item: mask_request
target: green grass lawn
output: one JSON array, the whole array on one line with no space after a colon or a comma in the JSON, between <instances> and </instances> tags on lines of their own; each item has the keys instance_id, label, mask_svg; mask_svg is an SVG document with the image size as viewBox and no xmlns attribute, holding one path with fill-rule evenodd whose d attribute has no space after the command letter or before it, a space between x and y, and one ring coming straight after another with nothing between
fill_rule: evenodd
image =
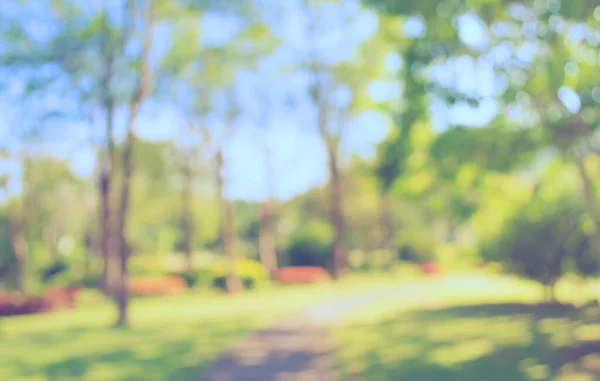
<instances>
[{"instance_id":1,"label":"green grass lawn","mask_svg":"<svg viewBox=\"0 0 600 381\"><path fill-rule=\"evenodd\" d=\"M526 282L506 278L463 275L434 280L421 280L407 286L398 296L398 303L382 303L354 314L336 329L334 337L338 348L335 354L342 380L413 381L506 381L549 380L576 381L595 380L600 371L600 358L596 354L582 359L579 369L573 364L563 364L565 356L561 356L557 348L572 343L573 332L579 339L600 340L600 324L586 324L573 331L569 318L573 311L562 308L534 307L529 303L539 300L542 292L538 287ZM574 288L565 283L558 291L563 298L573 294ZM556 378L551 376L550 364L561 370ZM540 319L532 319L533 312ZM600 323L599 318L590 320Z\"/></svg>"},{"instance_id":2,"label":"green grass lawn","mask_svg":"<svg viewBox=\"0 0 600 381\"><path fill-rule=\"evenodd\" d=\"M539 326L532 326L528 312L523 305L540 299L541 290L529 283L508 278L460 274L436 279L376 275L359 276L337 284L330 283L313 286L277 287L234 296L210 293L194 293L178 296L133 300L131 308L131 328L123 330L110 329L116 317L113 305L97 295L85 294L82 303L76 310L44 315L0 319L0 381L46 380L99 380L106 381L199 380L205 367L243 334L270 323L281 316L322 302L385 292L384 296L352 313L335 332L338 349L335 355L341 372L341 380L406 380L425 381L441 379L445 381L496 380L513 381L545 379L555 348L569 340L564 312L545 312ZM600 340L600 326L587 326L578 330L581 337ZM563 299L575 293L576 289L565 285L560 292ZM577 379L573 372L562 381L586 381L585 374Z\"/></svg>"},{"instance_id":3,"label":"green grass lawn","mask_svg":"<svg viewBox=\"0 0 600 381\"><path fill-rule=\"evenodd\" d=\"M0 381L50 380L107 381L199 380L205 366L228 348L240 335L269 323L280 316L322 301L347 297L360 292L388 287L393 281L388 277L375 278L371 276L351 279L338 284L327 283L316 286L299 286L279 287L232 296L207 293L194 293L178 296L133 300L131 308L131 328L122 330L110 328L116 317L113 305L97 296L84 295L84 300L76 310L42 315L0 319Z\"/></svg>"}]
</instances>

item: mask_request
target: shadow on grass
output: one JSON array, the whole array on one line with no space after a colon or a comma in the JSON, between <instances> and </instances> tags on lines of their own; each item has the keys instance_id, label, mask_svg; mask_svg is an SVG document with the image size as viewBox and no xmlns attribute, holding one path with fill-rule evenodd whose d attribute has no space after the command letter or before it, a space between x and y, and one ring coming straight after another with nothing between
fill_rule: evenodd
<instances>
[{"instance_id":1,"label":"shadow on grass","mask_svg":"<svg viewBox=\"0 0 600 381\"><path fill-rule=\"evenodd\" d=\"M207 321L181 325L149 327L142 329L132 329L118 330L106 328L64 329L53 332L36 332L9 338L2 343L2 361L0 373L7 374L1 380L14 381L30 379L54 381L79 380L94 381L98 380L133 381L171 380L176 381L198 380L204 368L241 334L253 328L253 319L237 319L215 321Z\"/></svg>"},{"instance_id":2,"label":"shadow on grass","mask_svg":"<svg viewBox=\"0 0 600 381\"><path fill-rule=\"evenodd\" d=\"M404 312L375 324L351 325L339 331L338 336L340 347L336 355L343 380L403 380L426 381L440 380L447 381L512 381L570 379L557 377L559 370L566 362L562 348L570 343L570 319L575 310L567 306L547 305L540 306L520 304L497 304L493 305L472 305L452 307L436 310Z\"/></svg>"}]
</instances>

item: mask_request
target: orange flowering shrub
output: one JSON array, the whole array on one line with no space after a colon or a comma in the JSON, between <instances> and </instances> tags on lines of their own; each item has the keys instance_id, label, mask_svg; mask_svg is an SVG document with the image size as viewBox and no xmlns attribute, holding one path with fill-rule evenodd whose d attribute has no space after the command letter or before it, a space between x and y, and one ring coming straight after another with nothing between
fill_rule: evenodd
<instances>
[{"instance_id":1,"label":"orange flowering shrub","mask_svg":"<svg viewBox=\"0 0 600 381\"><path fill-rule=\"evenodd\" d=\"M188 287L187 283L183 278L176 276L165 276L163 277L134 277L129 280L128 287L130 295L137 296L166 295L181 293L185 291Z\"/></svg>"},{"instance_id":2,"label":"orange flowering shrub","mask_svg":"<svg viewBox=\"0 0 600 381\"><path fill-rule=\"evenodd\" d=\"M328 280L330 276L325 268L314 266L304 266L302 267L283 267L278 269L275 275L275 280L281 283L315 283Z\"/></svg>"}]
</instances>

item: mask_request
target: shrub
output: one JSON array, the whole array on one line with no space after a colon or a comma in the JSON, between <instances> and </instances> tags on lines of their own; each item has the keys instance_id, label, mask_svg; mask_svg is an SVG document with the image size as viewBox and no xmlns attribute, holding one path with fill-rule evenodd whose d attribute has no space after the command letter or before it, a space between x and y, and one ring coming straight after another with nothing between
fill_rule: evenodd
<instances>
[{"instance_id":1,"label":"shrub","mask_svg":"<svg viewBox=\"0 0 600 381\"><path fill-rule=\"evenodd\" d=\"M168 274L168 270L165 262L166 262L164 257L156 255L138 255L130 257L128 264L129 268L129 273L134 276L163 276Z\"/></svg>"},{"instance_id":2,"label":"shrub","mask_svg":"<svg viewBox=\"0 0 600 381\"><path fill-rule=\"evenodd\" d=\"M43 297L27 295L19 293L2 293L0 296L0 316L11 316L31 314L45 312L49 309L46 302Z\"/></svg>"},{"instance_id":3,"label":"shrub","mask_svg":"<svg viewBox=\"0 0 600 381\"><path fill-rule=\"evenodd\" d=\"M294 233L290 239L290 243L287 249L285 261L288 266L314 266L328 268L331 260L332 252L333 235L330 226L326 222L320 221L312 221L303 226L302 228Z\"/></svg>"},{"instance_id":4,"label":"shrub","mask_svg":"<svg viewBox=\"0 0 600 381\"><path fill-rule=\"evenodd\" d=\"M79 290L77 287L64 287L62 288L50 288L42 295L28 295L20 292L4 293L0 293L0 316L10 316L34 314L59 310L63 309L74 308Z\"/></svg>"},{"instance_id":5,"label":"shrub","mask_svg":"<svg viewBox=\"0 0 600 381\"><path fill-rule=\"evenodd\" d=\"M423 274L422 268L419 265L409 262L398 262L391 271L396 275L404 278L417 277Z\"/></svg>"},{"instance_id":6,"label":"shrub","mask_svg":"<svg viewBox=\"0 0 600 381\"><path fill-rule=\"evenodd\" d=\"M405 262L410 262L420 264L422 264L435 261L435 257L432 250L421 245L409 244L403 244L398 250L398 260Z\"/></svg>"},{"instance_id":7,"label":"shrub","mask_svg":"<svg viewBox=\"0 0 600 381\"><path fill-rule=\"evenodd\" d=\"M186 283L189 288L191 288L195 286L198 280L198 272L197 272L193 270L189 270L184 272L178 273L176 275L182 278Z\"/></svg>"},{"instance_id":8,"label":"shrub","mask_svg":"<svg viewBox=\"0 0 600 381\"><path fill-rule=\"evenodd\" d=\"M50 310L55 310L68 308L72 308L76 305L77 296L79 292L79 287L62 287L58 288L51 288L45 291L44 298Z\"/></svg>"},{"instance_id":9,"label":"shrub","mask_svg":"<svg viewBox=\"0 0 600 381\"><path fill-rule=\"evenodd\" d=\"M391 261L395 259L395 255L391 250L383 249L377 250L372 250L366 253L366 261L367 265L370 270L376 269L377 270L382 270L388 268L389 270Z\"/></svg>"},{"instance_id":10,"label":"shrub","mask_svg":"<svg viewBox=\"0 0 600 381\"><path fill-rule=\"evenodd\" d=\"M362 250L353 250L348 253L348 264L351 269L355 271L358 270L362 270L366 269L366 253Z\"/></svg>"},{"instance_id":11,"label":"shrub","mask_svg":"<svg viewBox=\"0 0 600 381\"><path fill-rule=\"evenodd\" d=\"M84 271L81 267L76 269L69 266L64 268L61 271L48 278L48 277L42 279L46 285L54 287L69 287L92 288L98 288L101 284L101 278L102 276L100 268L95 268L89 271Z\"/></svg>"},{"instance_id":12,"label":"shrub","mask_svg":"<svg viewBox=\"0 0 600 381\"><path fill-rule=\"evenodd\" d=\"M572 258L573 263L577 272L584 278L595 276L600 273L600 262L597 253L593 249L591 245L591 236L587 239L581 239L579 248L577 247Z\"/></svg>"},{"instance_id":13,"label":"shrub","mask_svg":"<svg viewBox=\"0 0 600 381\"><path fill-rule=\"evenodd\" d=\"M442 273L442 269L440 265L436 263L426 263L421 265L421 269L424 274L432 276L436 275L440 275Z\"/></svg>"},{"instance_id":14,"label":"shrub","mask_svg":"<svg viewBox=\"0 0 600 381\"><path fill-rule=\"evenodd\" d=\"M178 274L186 282L189 287L199 287L225 289L225 280L228 274L229 269L227 260L221 259L220 260L197 270L188 271ZM256 261L245 259L241 259L236 261L234 269L235 274L241 278L242 283L246 289L252 289L265 285L269 280L269 276L268 272L264 266Z\"/></svg>"},{"instance_id":15,"label":"shrub","mask_svg":"<svg viewBox=\"0 0 600 381\"><path fill-rule=\"evenodd\" d=\"M494 241L487 243L486 259L499 261L503 263L507 269L520 275L538 282L547 287L549 297L554 298L553 288L557 281L564 275L567 259L574 258L580 258L580 263L586 263L585 256L588 249L589 238L582 228L582 223L584 215L582 207L572 199L565 198L550 202L532 201L523 208L510 220L506 224L504 229L498 238Z\"/></svg>"},{"instance_id":16,"label":"shrub","mask_svg":"<svg viewBox=\"0 0 600 381\"><path fill-rule=\"evenodd\" d=\"M69 267L65 260L59 260L54 263L41 271L41 280L45 283L49 283L53 280L67 272L68 272Z\"/></svg>"},{"instance_id":17,"label":"shrub","mask_svg":"<svg viewBox=\"0 0 600 381\"><path fill-rule=\"evenodd\" d=\"M504 273L503 272L503 267L501 263L495 262L489 262L485 263L485 261L481 267L482 271L487 273L496 275Z\"/></svg>"},{"instance_id":18,"label":"shrub","mask_svg":"<svg viewBox=\"0 0 600 381\"><path fill-rule=\"evenodd\" d=\"M294 283L315 283L328 280L330 277L328 272L326 269L319 267L282 267L277 270L275 277L276 281L283 283L293 284Z\"/></svg>"},{"instance_id":19,"label":"shrub","mask_svg":"<svg viewBox=\"0 0 600 381\"><path fill-rule=\"evenodd\" d=\"M242 283L246 289L254 289L268 283L269 277L267 269L259 262L247 259L240 259L242 260L237 260L234 266L234 273L241 279ZM214 263L210 272L213 276L212 282L212 286L219 289L225 289L225 281L229 271L229 267L228 262L226 260ZM207 272L202 274L206 276Z\"/></svg>"},{"instance_id":20,"label":"shrub","mask_svg":"<svg viewBox=\"0 0 600 381\"><path fill-rule=\"evenodd\" d=\"M97 272L92 271L84 274L82 276L73 278L73 279L70 285L74 286L78 286L84 288L97 288L101 286L101 282L102 274Z\"/></svg>"},{"instance_id":21,"label":"shrub","mask_svg":"<svg viewBox=\"0 0 600 381\"><path fill-rule=\"evenodd\" d=\"M172 276L165 276L161 277L134 277L129 280L128 285L128 289L131 296L151 296L175 294L183 292L187 289L187 284L184 278Z\"/></svg>"}]
</instances>

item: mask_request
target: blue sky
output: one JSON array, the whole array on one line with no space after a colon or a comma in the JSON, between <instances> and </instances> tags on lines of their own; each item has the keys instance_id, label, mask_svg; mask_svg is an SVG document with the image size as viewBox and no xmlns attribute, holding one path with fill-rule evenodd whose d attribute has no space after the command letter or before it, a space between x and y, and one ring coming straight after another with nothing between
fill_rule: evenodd
<instances>
[{"instance_id":1,"label":"blue sky","mask_svg":"<svg viewBox=\"0 0 600 381\"><path fill-rule=\"evenodd\" d=\"M275 167L276 195L282 199L287 199L327 179L327 174L325 153L314 125L314 108L301 96L294 110L284 109L283 100L285 92L301 92L306 85L306 78L270 76L271 83L264 83L266 78L246 73L238 77L237 93L246 113L236 125L236 133L226 150L228 187L230 197L255 200L263 199L266 195L264 153L260 140L266 138L273 149ZM327 10L328 26L318 41L322 58L330 63L351 58L355 47L375 30L378 21L373 14L354 8L346 9L347 15L354 16L352 25L344 25L344 13L333 8ZM297 12L288 12L273 24L275 31L285 44L263 63L263 70L277 71L277 67L292 64L306 51L307 46L303 30L305 23ZM95 166L96 153L89 143L89 124L71 124L75 132L46 142L46 148L58 156L69 158L75 171L83 176L91 175ZM153 102L145 105L136 126L139 137L151 140L178 139L180 128L186 126L177 107ZM375 144L383 138L391 123L387 116L367 110L350 123L344 143L344 151L370 157L374 152ZM434 125L441 128L450 121L478 125L486 124L497 111L494 102L488 101L475 110L463 105L451 109L433 104ZM457 80L462 88L477 88L484 92L493 93L494 80L490 67L466 61L459 64L472 66L472 71L464 71L455 77L450 74L449 80ZM206 43L221 43L234 33L237 27L231 20L208 15L202 25L202 35ZM476 19L465 15L459 22L462 39L472 45L486 44L486 40ZM0 142L10 138L11 127L17 125L21 111L16 105L4 104L5 113L0 115ZM257 118L258 106L256 89L265 86L272 106L267 128L259 128ZM398 85L379 81L370 86L370 95L375 99L388 99L400 96ZM401 62L391 51L386 63L392 74L400 68ZM418 34L422 28L418 20L412 19L405 27L408 34ZM157 46L158 55L168 47L168 40L158 35ZM18 173L18 165L4 163L4 167L14 174ZM118 126L124 126L124 113L118 113L117 122ZM447 66L438 73L442 82L449 71ZM92 128L100 129L101 121L97 121ZM18 191L18 180L11 186ZM266 137L260 136L266 130Z\"/></svg>"}]
</instances>

